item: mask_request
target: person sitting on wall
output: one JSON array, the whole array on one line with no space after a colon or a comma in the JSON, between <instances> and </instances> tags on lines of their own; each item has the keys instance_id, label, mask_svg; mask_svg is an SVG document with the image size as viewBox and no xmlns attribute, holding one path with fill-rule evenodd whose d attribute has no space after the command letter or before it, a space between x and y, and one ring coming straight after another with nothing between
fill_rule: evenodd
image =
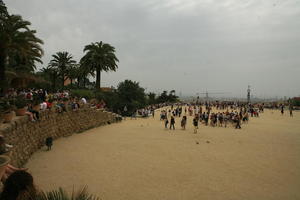
<instances>
[{"instance_id":1,"label":"person sitting on wall","mask_svg":"<svg viewBox=\"0 0 300 200\"><path fill-rule=\"evenodd\" d=\"M66 112L66 108L64 103L65 102L61 101L56 105L56 111L59 113Z\"/></svg>"},{"instance_id":2,"label":"person sitting on wall","mask_svg":"<svg viewBox=\"0 0 300 200\"><path fill-rule=\"evenodd\" d=\"M53 104L53 100L52 99L48 99L50 100L46 101L47 107L47 109L51 109Z\"/></svg>"},{"instance_id":3,"label":"person sitting on wall","mask_svg":"<svg viewBox=\"0 0 300 200\"><path fill-rule=\"evenodd\" d=\"M40 104L40 108L43 112L44 111L46 110L48 106L46 101L45 101Z\"/></svg>"},{"instance_id":4,"label":"person sitting on wall","mask_svg":"<svg viewBox=\"0 0 300 200\"><path fill-rule=\"evenodd\" d=\"M87 104L87 102L86 98L82 97L81 100L81 101L83 104Z\"/></svg>"},{"instance_id":5,"label":"person sitting on wall","mask_svg":"<svg viewBox=\"0 0 300 200\"><path fill-rule=\"evenodd\" d=\"M72 99L72 101L71 106L73 111L77 111L80 107L80 106L77 99Z\"/></svg>"},{"instance_id":6,"label":"person sitting on wall","mask_svg":"<svg viewBox=\"0 0 300 200\"><path fill-rule=\"evenodd\" d=\"M39 112L33 109L33 107L31 103L29 103L28 106L28 112L32 113L34 121L35 120L39 120Z\"/></svg>"}]
</instances>

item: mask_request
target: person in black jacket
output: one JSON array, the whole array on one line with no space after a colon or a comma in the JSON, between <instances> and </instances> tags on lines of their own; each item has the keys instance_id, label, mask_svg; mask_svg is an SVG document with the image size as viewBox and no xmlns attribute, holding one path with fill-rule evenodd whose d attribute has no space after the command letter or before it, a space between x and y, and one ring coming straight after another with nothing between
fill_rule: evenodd
<instances>
[{"instance_id":1,"label":"person in black jacket","mask_svg":"<svg viewBox=\"0 0 300 200\"><path fill-rule=\"evenodd\" d=\"M52 149L51 148L53 144L53 138L51 137L47 137L46 140L45 145L46 143L47 149L48 151Z\"/></svg>"},{"instance_id":2,"label":"person in black jacket","mask_svg":"<svg viewBox=\"0 0 300 200\"><path fill-rule=\"evenodd\" d=\"M172 115L171 117L170 124L170 130L172 127L174 131L175 129L175 119Z\"/></svg>"}]
</instances>

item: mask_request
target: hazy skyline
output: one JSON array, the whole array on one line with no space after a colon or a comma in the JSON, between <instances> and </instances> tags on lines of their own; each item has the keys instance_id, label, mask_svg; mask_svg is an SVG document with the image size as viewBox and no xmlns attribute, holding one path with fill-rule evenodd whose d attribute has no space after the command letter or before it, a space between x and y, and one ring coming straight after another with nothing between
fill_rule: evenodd
<instances>
[{"instance_id":1,"label":"hazy skyline","mask_svg":"<svg viewBox=\"0 0 300 200\"><path fill-rule=\"evenodd\" d=\"M41 0L3 0L11 14L19 14L32 23L32 28L37 30L39 36L45 43L43 47L45 54L43 58L44 66L48 64L53 54L59 51L69 51L78 62L83 55L84 46L93 42L102 41L110 44L116 48L116 54L120 61L118 72L102 73L102 86L116 86L121 81L128 79L140 82L141 87L147 88L147 92L160 92L175 89L177 94L194 95L198 92L227 92L226 96L245 97L247 86L251 84L253 95L258 97L293 96L300 95L300 0L271 1L267 0L177 0L88 0L84 1L74 0L53 0L49 1Z\"/></svg>"}]
</instances>

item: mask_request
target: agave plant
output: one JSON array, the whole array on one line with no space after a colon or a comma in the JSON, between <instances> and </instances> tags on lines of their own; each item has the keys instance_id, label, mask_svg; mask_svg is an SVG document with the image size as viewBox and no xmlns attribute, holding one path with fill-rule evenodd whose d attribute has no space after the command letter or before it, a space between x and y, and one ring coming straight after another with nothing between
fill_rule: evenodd
<instances>
[{"instance_id":1,"label":"agave plant","mask_svg":"<svg viewBox=\"0 0 300 200\"><path fill-rule=\"evenodd\" d=\"M77 191L73 191L70 196L64 189L61 188L47 192L41 192L36 199L37 200L100 200L100 198L96 197L95 196L88 193L87 191L87 187L85 187Z\"/></svg>"}]
</instances>

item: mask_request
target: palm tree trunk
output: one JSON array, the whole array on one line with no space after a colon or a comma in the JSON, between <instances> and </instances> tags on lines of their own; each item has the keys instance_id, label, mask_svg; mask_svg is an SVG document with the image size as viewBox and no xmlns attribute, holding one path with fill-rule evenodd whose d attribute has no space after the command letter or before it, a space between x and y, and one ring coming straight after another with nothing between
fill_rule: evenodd
<instances>
[{"instance_id":1,"label":"palm tree trunk","mask_svg":"<svg viewBox=\"0 0 300 200\"><path fill-rule=\"evenodd\" d=\"M80 78L78 76L77 81L77 87L81 86L80 85Z\"/></svg>"},{"instance_id":2,"label":"palm tree trunk","mask_svg":"<svg viewBox=\"0 0 300 200\"><path fill-rule=\"evenodd\" d=\"M62 75L62 89L64 87L65 77L64 72Z\"/></svg>"},{"instance_id":3,"label":"palm tree trunk","mask_svg":"<svg viewBox=\"0 0 300 200\"><path fill-rule=\"evenodd\" d=\"M53 75L52 80L52 88L54 92L56 88L56 75Z\"/></svg>"},{"instance_id":4,"label":"palm tree trunk","mask_svg":"<svg viewBox=\"0 0 300 200\"><path fill-rule=\"evenodd\" d=\"M96 89L99 89L99 91L101 87L100 83L101 79L101 71L97 69L96 74L96 87L95 85Z\"/></svg>"}]
</instances>

